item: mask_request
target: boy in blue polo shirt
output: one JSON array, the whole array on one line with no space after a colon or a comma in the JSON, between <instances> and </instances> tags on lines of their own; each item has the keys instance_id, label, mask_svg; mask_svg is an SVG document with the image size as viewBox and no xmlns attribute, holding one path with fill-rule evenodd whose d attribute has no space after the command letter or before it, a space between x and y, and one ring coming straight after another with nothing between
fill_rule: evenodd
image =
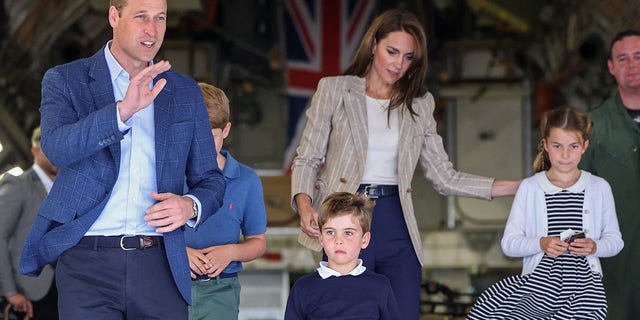
<instances>
[{"instance_id":1,"label":"boy in blue polo shirt","mask_svg":"<svg viewBox=\"0 0 640 320\"><path fill-rule=\"evenodd\" d=\"M266 249L266 212L261 181L253 169L236 161L229 152L222 150L223 141L229 134L231 125L228 99L222 90L205 83L199 83L208 112L209 120L216 146L218 167L222 169L227 184L222 207L195 230L186 227L185 234L192 279L192 304L189 308L189 319L237 319L239 311L240 284L236 274L242 270L242 262L247 262L262 256ZM239 241L242 234L243 240Z\"/></svg>"},{"instance_id":2,"label":"boy in blue polo shirt","mask_svg":"<svg viewBox=\"0 0 640 320\"><path fill-rule=\"evenodd\" d=\"M322 203L318 219L320 231L319 239L328 260L320 262L320 266L316 272L303 276L295 282L289 295L285 313L285 320L342 319L399 319L399 310L389 280L384 276L365 269L359 257L360 251L368 246L370 239L370 226L374 203L365 196L346 192L337 192L328 196Z\"/></svg>"}]
</instances>

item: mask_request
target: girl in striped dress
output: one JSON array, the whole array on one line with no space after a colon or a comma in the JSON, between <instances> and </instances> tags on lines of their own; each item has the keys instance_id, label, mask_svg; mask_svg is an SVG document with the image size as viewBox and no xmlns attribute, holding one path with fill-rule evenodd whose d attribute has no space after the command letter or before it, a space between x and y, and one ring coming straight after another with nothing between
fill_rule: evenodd
<instances>
[{"instance_id":1,"label":"girl in striped dress","mask_svg":"<svg viewBox=\"0 0 640 320\"><path fill-rule=\"evenodd\" d=\"M503 251L507 256L524 258L522 274L504 279L485 290L477 300L467 319L606 319L607 306L599 258L615 256L622 248L623 244L617 220L613 198L609 184L603 179L577 168L581 158L589 144L591 122L586 114L571 108L556 108L547 112L540 125L542 139L539 145L539 153L534 163L536 174L522 181L514 200L501 243ZM586 237L568 240L560 236L574 231L583 232Z\"/></svg>"}]
</instances>

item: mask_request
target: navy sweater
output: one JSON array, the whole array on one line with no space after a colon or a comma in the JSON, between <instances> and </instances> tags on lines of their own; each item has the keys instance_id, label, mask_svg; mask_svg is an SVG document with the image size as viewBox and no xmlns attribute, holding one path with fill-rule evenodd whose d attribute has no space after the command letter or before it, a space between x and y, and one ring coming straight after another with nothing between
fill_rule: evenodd
<instances>
[{"instance_id":1,"label":"navy sweater","mask_svg":"<svg viewBox=\"0 0 640 320\"><path fill-rule=\"evenodd\" d=\"M302 277L295 282L289 295L285 315L285 320L296 320L333 319L331 320L352 319L399 319L397 303L388 279L381 275L367 270L359 276L346 275L339 277L332 276L326 279L322 279L317 271Z\"/></svg>"}]
</instances>

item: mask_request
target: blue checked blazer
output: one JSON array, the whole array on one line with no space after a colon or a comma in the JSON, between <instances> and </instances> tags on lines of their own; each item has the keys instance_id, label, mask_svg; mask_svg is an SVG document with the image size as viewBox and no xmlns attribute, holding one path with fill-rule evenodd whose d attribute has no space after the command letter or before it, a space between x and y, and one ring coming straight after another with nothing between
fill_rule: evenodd
<instances>
[{"instance_id":1,"label":"blue checked blazer","mask_svg":"<svg viewBox=\"0 0 640 320\"><path fill-rule=\"evenodd\" d=\"M111 79L102 48L94 56L55 67L47 71L42 82L41 120L42 138L42 149L51 161L60 168L51 192L40 208L33 226L25 242L20 261L20 272L27 275L37 276L46 264L54 263L64 251L76 245L103 210L118 176L120 156L120 142L124 137L117 127L116 106ZM169 192L180 195L184 193L185 177L189 193L197 197L202 204L200 221L204 221L221 206L225 188L224 178L217 166L215 148L201 92L195 81L174 71L169 70L157 77L167 79L167 84L154 101L157 192ZM191 301L190 292L191 284L183 227L163 235L168 259L176 285L187 303Z\"/></svg>"}]
</instances>

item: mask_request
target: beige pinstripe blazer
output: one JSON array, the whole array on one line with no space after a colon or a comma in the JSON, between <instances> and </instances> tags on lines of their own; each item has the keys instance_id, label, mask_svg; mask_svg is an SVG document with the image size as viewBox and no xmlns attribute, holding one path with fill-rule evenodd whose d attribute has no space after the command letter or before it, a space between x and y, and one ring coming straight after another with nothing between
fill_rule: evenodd
<instances>
[{"instance_id":1,"label":"beige pinstripe blazer","mask_svg":"<svg viewBox=\"0 0 640 320\"><path fill-rule=\"evenodd\" d=\"M312 199L313 207L317 210L324 199L329 193L339 191L356 192L363 173L368 141L368 131L366 110L365 79L353 76L339 76L320 79L317 90L306 113L307 123L292 166L292 206L297 211L293 197L299 193L308 194ZM398 183L405 222L408 228L415 252L421 264L425 264L421 246L421 239L416 220L411 195L412 189L411 184L416 166L420 162L426 177L440 194L472 197L490 200L493 179L455 171L446 153L441 138L436 131L436 122L433 116L434 100L429 92L425 96L414 99L413 106L418 115L414 120L406 109L402 108L400 114L400 133L398 167ZM302 236L299 242L308 247L318 249L317 240Z\"/></svg>"}]
</instances>

